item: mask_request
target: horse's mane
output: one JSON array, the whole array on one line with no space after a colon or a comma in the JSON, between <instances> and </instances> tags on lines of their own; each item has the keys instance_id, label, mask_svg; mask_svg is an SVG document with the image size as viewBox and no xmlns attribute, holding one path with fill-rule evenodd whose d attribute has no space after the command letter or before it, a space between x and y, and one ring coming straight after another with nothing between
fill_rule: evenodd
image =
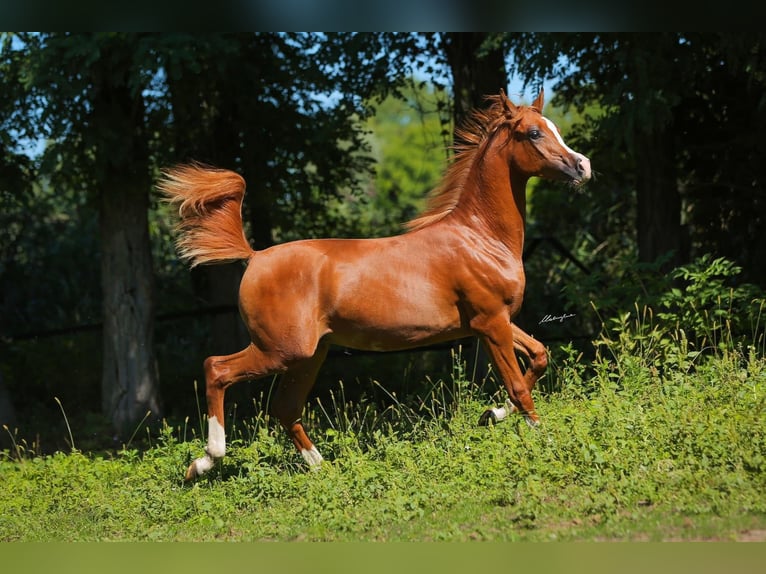
<instances>
[{"instance_id":1,"label":"horse's mane","mask_svg":"<svg viewBox=\"0 0 766 574\"><path fill-rule=\"evenodd\" d=\"M425 209L420 215L404 224L405 229L412 231L428 226L444 218L456 207L463 190L467 175L477 156L481 156L485 151L491 135L502 125L510 120L509 112L504 102L505 95L490 95L485 98L489 104L488 108L475 108L456 130L456 143L449 148L455 151L453 159L441 181L427 196Z\"/></svg>"}]
</instances>

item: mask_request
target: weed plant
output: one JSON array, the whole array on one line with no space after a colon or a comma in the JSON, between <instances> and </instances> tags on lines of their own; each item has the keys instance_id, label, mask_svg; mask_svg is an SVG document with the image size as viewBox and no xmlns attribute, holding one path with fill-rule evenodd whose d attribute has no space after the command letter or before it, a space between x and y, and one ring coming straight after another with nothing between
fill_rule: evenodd
<instances>
[{"instance_id":1,"label":"weed plant","mask_svg":"<svg viewBox=\"0 0 766 574\"><path fill-rule=\"evenodd\" d=\"M327 399L310 402L303 419L326 460L320 471L311 473L277 424L265 414L240 419L233 408L227 422L228 454L210 474L192 484L183 484L183 470L204 448L204 417L165 424L146 450L127 445L113 454L88 454L74 449L76 437L70 437L72 450L42 457L9 430L14 446L0 455L0 540L276 540L280 541L401 540L722 540L763 539L766 532L766 368L761 320L763 299L732 301L730 289L706 300L706 313L698 309L702 298L690 287L667 295L671 305L641 306L604 321L592 361L570 344L554 351L546 383L534 396L543 424L532 430L517 416L494 426L480 427L475 423L486 406L504 400L491 369L484 380L476 380L458 349L451 378L426 382L421 393L401 398L390 392L385 406L365 399L347 400L343 383ZM255 411L265 413L270 394L265 389ZM730 316L731 309L749 307L747 319ZM742 335L741 324L754 327L749 337ZM696 286L710 274L689 279Z\"/></svg>"}]
</instances>

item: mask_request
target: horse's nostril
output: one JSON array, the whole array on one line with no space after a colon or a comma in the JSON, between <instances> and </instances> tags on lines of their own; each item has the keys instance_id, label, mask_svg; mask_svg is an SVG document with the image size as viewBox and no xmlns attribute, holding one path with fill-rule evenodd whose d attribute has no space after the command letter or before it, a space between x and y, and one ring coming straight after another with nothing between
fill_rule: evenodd
<instances>
[{"instance_id":1,"label":"horse's nostril","mask_svg":"<svg viewBox=\"0 0 766 574\"><path fill-rule=\"evenodd\" d=\"M581 156L577 158L577 167L576 167L578 174L582 176L584 180L585 179L589 179L591 176L590 160L586 156Z\"/></svg>"}]
</instances>

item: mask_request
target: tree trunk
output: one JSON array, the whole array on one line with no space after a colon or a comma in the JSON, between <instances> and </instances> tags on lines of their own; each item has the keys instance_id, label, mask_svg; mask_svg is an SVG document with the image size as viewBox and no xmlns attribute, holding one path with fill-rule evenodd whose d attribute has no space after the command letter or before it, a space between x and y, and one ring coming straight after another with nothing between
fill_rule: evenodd
<instances>
[{"instance_id":1,"label":"tree trunk","mask_svg":"<svg viewBox=\"0 0 766 574\"><path fill-rule=\"evenodd\" d=\"M0 428L4 425L11 429L12 429L16 422L15 410L9 394L3 380L2 374L0 371Z\"/></svg>"},{"instance_id":2,"label":"tree trunk","mask_svg":"<svg viewBox=\"0 0 766 574\"><path fill-rule=\"evenodd\" d=\"M239 288L244 269L240 261L221 265L209 266L199 266L191 271L196 295L207 306L219 309L212 317L210 329L212 344L208 354L215 355L225 355L234 353L243 349L250 341L238 310Z\"/></svg>"},{"instance_id":3,"label":"tree trunk","mask_svg":"<svg viewBox=\"0 0 766 574\"><path fill-rule=\"evenodd\" d=\"M243 153L236 118L236 94L223 80L228 80L228 76L218 68L217 56L203 49L197 53L197 65L202 72L195 72L187 68L178 69L183 73L169 74L168 83L176 129L174 143L175 153L181 158L203 162L217 167L234 168L232 161ZM244 268L240 262L211 266L200 266L191 270L193 288L197 297L207 306L219 308L231 307L231 311L221 311L212 315L210 327L212 345L207 353L211 355L227 355L239 351L249 343L249 337L237 309L239 288ZM251 192L251 181L247 181L249 196Z\"/></svg>"},{"instance_id":4,"label":"tree trunk","mask_svg":"<svg viewBox=\"0 0 766 574\"><path fill-rule=\"evenodd\" d=\"M686 261L687 251L681 224L681 199L678 187L674 164L674 152L671 138L663 130L657 130L649 134L645 133L636 134L637 175L636 179L637 195L637 236L639 262L653 262L662 256L669 255L668 260L661 267L662 271L667 271Z\"/></svg>"},{"instance_id":5,"label":"tree trunk","mask_svg":"<svg viewBox=\"0 0 766 574\"><path fill-rule=\"evenodd\" d=\"M96 178L100 193L100 224L103 315L102 410L120 437L129 437L150 410L154 419L161 417L158 373L154 348L154 320L155 306L152 261L148 225L149 193L151 183L148 170L148 150L143 128L144 116L140 90L130 88L133 51L128 41L114 41L103 48L99 68L94 75L94 92L92 130L97 148Z\"/></svg>"},{"instance_id":6,"label":"tree trunk","mask_svg":"<svg viewBox=\"0 0 766 574\"><path fill-rule=\"evenodd\" d=\"M478 52L489 35L481 32L468 32L466 33L444 33L445 55L453 76L453 89L455 97L454 108L455 125L459 126L472 109L485 106L484 96L498 94L500 89L506 90L508 82L504 49L495 48L482 53Z\"/></svg>"},{"instance_id":7,"label":"tree trunk","mask_svg":"<svg viewBox=\"0 0 766 574\"><path fill-rule=\"evenodd\" d=\"M128 435L150 410L154 418L161 416L156 359L154 351L154 315L155 311L153 277L147 220L148 201L145 189L132 187L130 183L120 182L110 186L108 191L102 194L101 213L102 279L104 320L103 325L102 405L104 414L112 423L115 431L122 436Z\"/></svg>"}]
</instances>

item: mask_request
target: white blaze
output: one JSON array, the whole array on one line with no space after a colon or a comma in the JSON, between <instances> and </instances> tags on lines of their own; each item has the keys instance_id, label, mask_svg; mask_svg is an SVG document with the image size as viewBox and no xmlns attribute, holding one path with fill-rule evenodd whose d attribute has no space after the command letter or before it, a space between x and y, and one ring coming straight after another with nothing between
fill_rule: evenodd
<instances>
[{"instance_id":1,"label":"white blaze","mask_svg":"<svg viewBox=\"0 0 766 574\"><path fill-rule=\"evenodd\" d=\"M575 155L581 155L576 152L567 146L562 137L557 127L552 121L547 118L543 117L543 119L560 144L569 152Z\"/></svg>"},{"instance_id":2,"label":"white blaze","mask_svg":"<svg viewBox=\"0 0 766 574\"><path fill-rule=\"evenodd\" d=\"M567 146L556 126L547 118L543 117L544 120L561 146L571 154L578 159L578 164L577 169L582 175L581 180L589 180L591 176L591 171L590 160L585 156L573 150Z\"/></svg>"}]
</instances>

